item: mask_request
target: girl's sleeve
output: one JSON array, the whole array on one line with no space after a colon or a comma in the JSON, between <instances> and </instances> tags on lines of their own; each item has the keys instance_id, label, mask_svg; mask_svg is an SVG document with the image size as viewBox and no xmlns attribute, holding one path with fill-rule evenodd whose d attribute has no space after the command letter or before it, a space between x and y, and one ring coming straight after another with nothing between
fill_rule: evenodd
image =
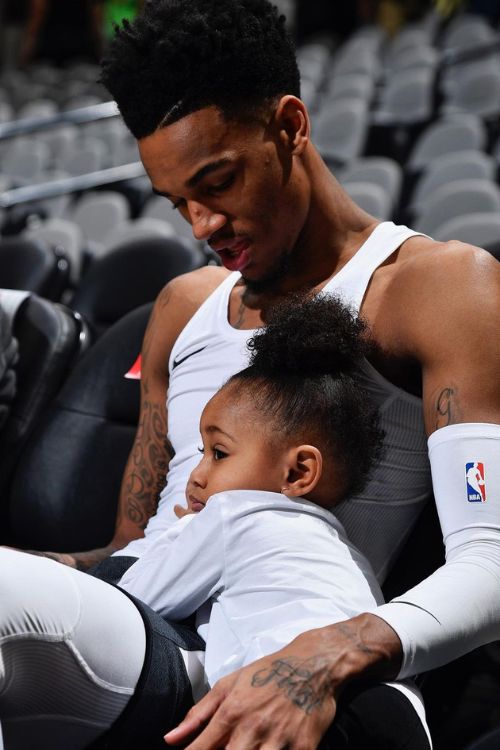
<instances>
[{"instance_id":1,"label":"girl's sleeve","mask_svg":"<svg viewBox=\"0 0 500 750\"><path fill-rule=\"evenodd\" d=\"M173 526L156 539L141 558L129 568L120 581L120 587L144 602L157 612L170 619L179 620L190 615L221 588L224 565L224 536L222 518L218 501L211 500L201 512L195 515L184 517L181 522L182 526L179 533L172 534Z\"/></svg>"}]
</instances>

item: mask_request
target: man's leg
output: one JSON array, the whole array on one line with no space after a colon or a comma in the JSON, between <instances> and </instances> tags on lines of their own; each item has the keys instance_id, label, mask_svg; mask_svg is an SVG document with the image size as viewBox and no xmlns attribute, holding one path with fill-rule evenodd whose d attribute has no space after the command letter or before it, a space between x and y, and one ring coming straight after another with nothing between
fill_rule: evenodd
<instances>
[{"instance_id":1,"label":"man's leg","mask_svg":"<svg viewBox=\"0 0 500 750\"><path fill-rule=\"evenodd\" d=\"M8 549L0 549L0 720L6 750L44 750L79 750L104 733L121 713L133 694L143 666L146 640L142 617L130 599L117 589L97 579L50 560Z\"/></svg>"},{"instance_id":2,"label":"man's leg","mask_svg":"<svg viewBox=\"0 0 500 750\"><path fill-rule=\"evenodd\" d=\"M320 746L320 750L398 750L431 750L431 745L421 720L409 699L399 690L383 683L359 688L348 689L341 695L335 720L325 735Z\"/></svg>"}]
</instances>

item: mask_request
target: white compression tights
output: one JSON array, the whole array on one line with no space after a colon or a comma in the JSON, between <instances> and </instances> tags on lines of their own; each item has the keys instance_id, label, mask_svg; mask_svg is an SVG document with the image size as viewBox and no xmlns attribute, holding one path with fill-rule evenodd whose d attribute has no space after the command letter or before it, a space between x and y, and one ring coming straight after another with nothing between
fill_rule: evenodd
<instances>
[{"instance_id":1,"label":"white compression tights","mask_svg":"<svg viewBox=\"0 0 500 750\"><path fill-rule=\"evenodd\" d=\"M145 632L141 616L130 600L118 590L97 579L48 559L0 547L0 721L6 750L80 750L104 732L120 714L133 693L143 665L145 650Z\"/></svg>"}]
</instances>

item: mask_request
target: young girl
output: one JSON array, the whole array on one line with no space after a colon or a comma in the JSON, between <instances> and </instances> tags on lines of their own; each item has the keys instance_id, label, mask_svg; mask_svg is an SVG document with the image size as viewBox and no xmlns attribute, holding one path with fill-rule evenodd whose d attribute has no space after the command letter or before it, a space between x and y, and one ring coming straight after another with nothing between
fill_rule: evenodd
<instances>
[{"instance_id":1,"label":"young girl","mask_svg":"<svg viewBox=\"0 0 500 750\"><path fill-rule=\"evenodd\" d=\"M304 631L347 619L382 603L382 594L367 560L350 544L338 519L328 510L362 488L380 451L381 436L376 417L356 380L356 369L370 349L364 324L333 297L321 296L287 301L276 309L268 326L252 338L250 366L233 376L208 403L201 416L202 459L190 476L186 491L189 512L163 534L124 575L119 586L143 601L168 620L181 620L195 613L198 632L206 642L205 671L210 687L221 677L283 647ZM371 687L372 697L358 711L344 726L341 711L334 725L335 748L350 747L429 748L423 708L417 691L405 683ZM290 671L303 668L299 657L296 665L277 665L275 673L255 676L257 686L271 679L288 681L291 699L311 711L318 698L289 681ZM383 738L373 736L373 717L391 712L391 722L383 721ZM398 723L397 737L402 738L399 719L409 725L405 745L393 744L392 729Z\"/></svg>"}]
</instances>

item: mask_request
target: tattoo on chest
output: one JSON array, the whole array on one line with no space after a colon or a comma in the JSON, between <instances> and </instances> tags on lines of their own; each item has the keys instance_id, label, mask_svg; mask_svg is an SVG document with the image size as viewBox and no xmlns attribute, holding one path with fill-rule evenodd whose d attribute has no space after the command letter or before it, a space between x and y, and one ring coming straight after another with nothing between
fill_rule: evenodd
<instances>
[{"instance_id":1,"label":"tattoo on chest","mask_svg":"<svg viewBox=\"0 0 500 750\"><path fill-rule=\"evenodd\" d=\"M238 329L242 327L244 322L245 306L243 302L243 296L242 296L239 307L237 312L237 316L238 316L235 322L234 323L234 327Z\"/></svg>"},{"instance_id":2,"label":"tattoo on chest","mask_svg":"<svg viewBox=\"0 0 500 750\"><path fill-rule=\"evenodd\" d=\"M286 659L279 659L271 662L271 667L257 671L252 677L251 686L256 688L265 686L271 683L275 683L279 689L285 693L292 703L301 709L307 714L311 714L315 710L320 708L329 693L323 681L323 670L318 678L317 672L311 668L310 660Z\"/></svg>"},{"instance_id":3,"label":"tattoo on chest","mask_svg":"<svg viewBox=\"0 0 500 750\"><path fill-rule=\"evenodd\" d=\"M435 430L451 424L455 421L456 415L456 390L450 387L446 387L438 395L436 401L436 411Z\"/></svg>"}]
</instances>

